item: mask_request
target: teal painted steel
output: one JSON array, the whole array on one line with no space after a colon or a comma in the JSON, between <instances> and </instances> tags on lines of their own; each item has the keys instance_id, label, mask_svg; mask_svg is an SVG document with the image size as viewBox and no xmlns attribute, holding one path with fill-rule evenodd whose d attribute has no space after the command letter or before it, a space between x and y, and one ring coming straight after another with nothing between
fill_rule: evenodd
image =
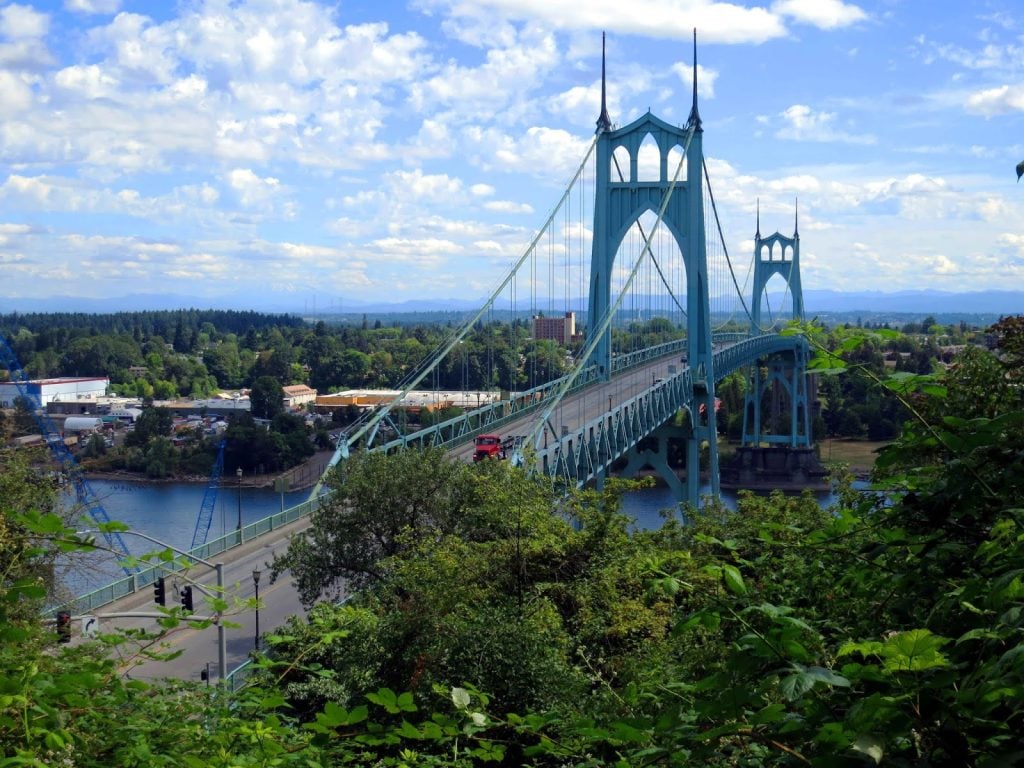
<instances>
[{"instance_id":1,"label":"teal painted steel","mask_svg":"<svg viewBox=\"0 0 1024 768\"><path fill-rule=\"evenodd\" d=\"M792 447L806 447L811 445L810 407L807 386L806 366L808 357L806 347L781 353L755 361L751 368L743 410L742 445L757 446L764 444L788 445ZM751 319L756 332L763 332L761 312L762 300L772 277L779 276L786 282L794 319L803 319L804 307L799 267L800 239L796 222L793 237L787 237L777 232L767 237L761 237L759 215L754 241L754 274ZM766 432L762 410L766 395L770 389L786 396L790 412L787 431ZM768 375L762 375L763 368Z\"/></svg>"},{"instance_id":2,"label":"teal painted steel","mask_svg":"<svg viewBox=\"0 0 1024 768\"><path fill-rule=\"evenodd\" d=\"M686 277L687 359L695 374L690 400L701 402L686 449L688 467L697 467L702 442L707 444L713 495L719 492L713 341L710 319L710 295L704 212L702 130L697 103L695 38L694 43L694 84L693 101L686 128L675 127L649 113L624 127L613 130L606 119L598 120L594 218L588 313L590 344L596 344L591 358L600 380L607 380L612 374L611 330L606 320L617 304L611 295L611 282L616 256L624 237L648 210L659 215L658 223L668 229L683 255ZM653 139L660 155L658 180L640 180L637 174L640 148L648 138ZM699 501L699 473L690 471L687 483L687 500L696 505ZM629 176L622 175L614 154L621 148L629 158ZM668 158L674 148L683 150L679 168L669 169ZM572 462L565 455L555 463ZM620 176L613 179L613 164ZM685 178L678 178L685 169Z\"/></svg>"},{"instance_id":3,"label":"teal painted steel","mask_svg":"<svg viewBox=\"0 0 1024 768\"><path fill-rule=\"evenodd\" d=\"M615 406L602 416L589 422L537 451L531 463L537 471L568 487L581 487L605 474L612 462L624 455L641 440L671 421L680 410L689 413L691 424L705 401L698 391L700 380L692 368L684 368L656 383L638 395ZM722 347L714 353L713 369L720 378L749 365L762 357L773 354L806 355L807 343L803 337L762 334Z\"/></svg>"}]
</instances>

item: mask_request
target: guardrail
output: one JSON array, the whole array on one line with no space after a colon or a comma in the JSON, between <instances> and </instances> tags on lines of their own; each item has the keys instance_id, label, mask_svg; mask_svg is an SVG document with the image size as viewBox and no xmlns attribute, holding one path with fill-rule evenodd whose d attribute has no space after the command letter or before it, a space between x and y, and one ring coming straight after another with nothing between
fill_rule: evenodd
<instances>
[{"instance_id":1,"label":"guardrail","mask_svg":"<svg viewBox=\"0 0 1024 768\"><path fill-rule=\"evenodd\" d=\"M214 556L238 547L249 541L308 515L320 503L320 499L311 499L230 532L225 535L190 550L188 556L209 560ZM127 596L153 584L156 579L170 571L182 571L182 566L176 562L161 563L151 566L78 597L61 607L77 614L83 614Z\"/></svg>"}]
</instances>

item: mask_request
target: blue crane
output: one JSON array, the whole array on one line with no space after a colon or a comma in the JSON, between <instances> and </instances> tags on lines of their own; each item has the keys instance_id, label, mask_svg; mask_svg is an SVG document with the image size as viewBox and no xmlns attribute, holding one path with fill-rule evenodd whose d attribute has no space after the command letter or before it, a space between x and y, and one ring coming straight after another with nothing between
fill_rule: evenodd
<instances>
[{"instance_id":1,"label":"blue crane","mask_svg":"<svg viewBox=\"0 0 1024 768\"><path fill-rule=\"evenodd\" d=\"M110 523L111 519L84 477L73 455L65 443L61 434L47 413L39 397L30 386L30 380L4 336L0 333L0 360L6 368L21 397L27 402L39 430L54 459L74 487L78 502L92 519L100 523ZM103 535L112 551L122 557L128 557L130 552L122 536L117 531L104 531ZM121 565L127 576L134 572L126 565Z\"/></svg>"},{"instance_id":2,"label":"blue crane","mask_svg":"<svg viewBox=\"0 0 1024 768\"><path fill-rule=\"evenodd\" d=\"M198 546L205 544L212 521L221 476L223 468L225 447L227 442L226 438L222 438L218 446L216 459L207 486L196 523L190 549L194 550Z\"/></svg>"}]
</instances>

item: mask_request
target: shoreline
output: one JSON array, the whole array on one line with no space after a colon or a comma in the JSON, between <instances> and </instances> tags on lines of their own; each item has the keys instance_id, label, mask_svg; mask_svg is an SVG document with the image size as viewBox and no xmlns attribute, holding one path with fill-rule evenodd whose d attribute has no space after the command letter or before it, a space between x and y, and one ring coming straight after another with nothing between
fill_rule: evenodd
<instances>
[{"instance_id":1,"label":"shoreline","mask_svg":"<svg viewBox=\"0 0 1024 768\"><path fill-rule=\"evenodd\" d=\"M129 482L150 485L173 484L186 484L209 485L209 477L194 475L171 476L160 478L152 478L139 473L118 470L109 472L86 471L81 474L86 480L91 481L95 480L117 482ZM244 488L272 489L277 476L260 475L255 477L243 478L240 483L234 478L228 484L222 476L221 487L230 486L234 487L239 485ZM308 484L290 487L289 492L303 491L313 486Z\"/></svg>"}]
</instances>

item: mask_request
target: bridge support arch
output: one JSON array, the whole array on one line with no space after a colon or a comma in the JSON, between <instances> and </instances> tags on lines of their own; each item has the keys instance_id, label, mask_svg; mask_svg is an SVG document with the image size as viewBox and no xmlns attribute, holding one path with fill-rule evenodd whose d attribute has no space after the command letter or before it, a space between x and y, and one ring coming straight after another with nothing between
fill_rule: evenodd
<instances>
[{"instance_id":1,"label":"bridge support arch","mask_svg":"<svg viewBox=\"0 0 1024 768\"><path fill-rule=\"evenodd\" d=\"M757 447L764 443L794 447L810 447L811 441L810 403L808 393L806 353L802 347L796 347L790 353L774 355L764 360L758 360L752 367L744 404L742 445ZM777 232L767 237L760 236L759 213L754 243L753 303L751 308L752 334L764 333L762 322L762 302L769 283L774 276L781 276L785 281L791 298L793 319L803 319L804 311L799 263L800 241L797 222L791 238ZM788 406L787 430L783 431L780 416L784 405ZM767 424L762 411L767 399L770 404L770 415Z\"/></svg>"},{"instance_id":2,"label":"bridge support arch","mask_svg":"<svg viewBox=\"0 0 1024 768\"><path fill-rule=\"evenodd\" d=\"M590 339L599 338L590 359L600 380L609 380L612 370L611 323L604 322L615 306L610 290L616 253L629 230L646 211L663 212L661 222L672 234L682 254L686 274L687 358L694 372L694 406L708 417L698 420L687 439L692 445L686 456L699 457L701 442L708 442L712 493L718 496L718 460L710 299L704 215L702 128L697 104L696 35L694 39L694 71L692 108L685 128L674 127L649 112L625 127L613 129L605 106L603 70L602 75L602 108L597 127L595 201L588 315L588 332ZM640 148L652 140L658 151L658 171L656 179L639 179ZM689 471L685 499L695 505L699 503L700 471ZM680 168L669 167L668 159L674 148L682 149ZM665 480L672 483L676 476L667 471ZM627 170L619 158L628 159Z\"/></svg>"}]
</instances>

